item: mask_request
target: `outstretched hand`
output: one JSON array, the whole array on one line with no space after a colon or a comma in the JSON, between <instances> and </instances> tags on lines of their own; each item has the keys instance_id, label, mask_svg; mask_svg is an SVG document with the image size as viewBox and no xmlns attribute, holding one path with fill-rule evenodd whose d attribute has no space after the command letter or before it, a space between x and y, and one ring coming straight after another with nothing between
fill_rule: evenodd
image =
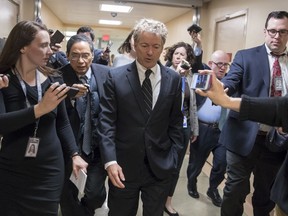
<instances>
[{"instance_id":1,"label":"outstretched hand","mask_svg":"<svg viewBox=\"0 0 288 216\"><path fill-rule=\"evenodd\" d=\"M229 97L226 93L229 90L227 89L224 90L223 82L222 84L217 78L215 74L212 70L199 70L199 73L202 74L210 74L211 76L211 85L209 89L204 91L205 90L196 89L195 92L200 95L203 96L208 97L217 105L223 106L230 98Z\"/></svg>"},{"instance_id":2,"label":"outstretched hand","mask_svg":"<svg viewBox=\"0 0 288 216\"><path fill-rule=\"evenodd\" d=\"M2 74L0 74L0 89L3 88L8 87L9 83L9 79L8 75Z\"/></svg>"}]
</instances>

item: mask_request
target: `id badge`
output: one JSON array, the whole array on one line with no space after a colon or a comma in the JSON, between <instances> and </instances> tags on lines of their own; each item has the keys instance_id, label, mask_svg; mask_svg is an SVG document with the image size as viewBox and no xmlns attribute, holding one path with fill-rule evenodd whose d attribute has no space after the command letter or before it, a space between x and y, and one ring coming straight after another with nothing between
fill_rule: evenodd
<instances>
[{"instance_id":1,"label":"id badge","mask_svg":"<svg viewBox=\"0 0 288 216\"><path fill-rule=\"evenodd\" d=\"M275 90L278 91L282 91L283 89L282 77L281 76L277 76L276 78L275 76L274 82Z\"/></svg>"},{"instance_id":2,"label":"id badge","mask_svg":"<svg viewBox=\"0 0 288 216\"><path fill-rule=\"evenodd\" d=\"M36 137L29 137L29 138L26 149L25 156L26 157L36 157L37 155L39 144L40 143L40 139Z\"/></svg>"},{"instance_id":3,"label":"id badge","mask_svg":"<svg viewBox=\"0 0 288 216\"><path fill-rule=\"evenodd\" d=\"M187 128L187 117L185 115L183 118L183 128Z\"/></svg>"}]
</instances>

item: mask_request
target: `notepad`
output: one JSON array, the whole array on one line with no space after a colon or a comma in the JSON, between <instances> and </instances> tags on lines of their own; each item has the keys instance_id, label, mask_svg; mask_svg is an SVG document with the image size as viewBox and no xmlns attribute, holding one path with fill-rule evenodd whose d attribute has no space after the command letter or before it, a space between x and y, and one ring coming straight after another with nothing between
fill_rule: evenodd
<instances>
[{"instance_id":1,"label":"notepad","mask_svg":"<svg viewBox=\"0 0 288 216\"><path fill-rule=\"evenodd\" d=\"M87 178L87 174L83 171L85 170L80 170L78 176L77 180L75 176L73 173L73 171L70 177L70 179L75 185L78 189L80 194L84 194L84 190Z\"/></svg>"}]
</instances>

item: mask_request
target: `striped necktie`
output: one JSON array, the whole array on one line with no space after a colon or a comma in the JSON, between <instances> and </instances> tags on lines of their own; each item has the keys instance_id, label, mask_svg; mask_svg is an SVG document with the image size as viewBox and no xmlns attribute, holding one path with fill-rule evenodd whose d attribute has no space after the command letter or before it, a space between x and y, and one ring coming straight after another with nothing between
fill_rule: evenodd
<instances>
[{"instance_id":1,"label":"striped necktie","mask_svg":"<svg viewBox=\"0 0 288 216\"><path fill-rule=\"evenodd\" d=\"M145 73L145 78L142 84L142 90L144 98L145 110L149 116L152 110L152 88L151 81L149 77L152 72L152 70L148 69Z\"/></svg>"},{"instance_id":2,"label":"striped necktie","mask_svg":"<svg viewBox=\"0 0 288 216\"><path fill-rule=\"evenodd\" d=\"M92 148L92 134L91 115L91 97L90 92L87 92L86 97L85 95L86 101L86 106L84 121L83 141L82 150L86 155L89 155L92 151L91 146ZM84 76L80 77L80 79L83 83L84 84L88 84L88 78L87 76Z\"/></svg>"}]
</instances>

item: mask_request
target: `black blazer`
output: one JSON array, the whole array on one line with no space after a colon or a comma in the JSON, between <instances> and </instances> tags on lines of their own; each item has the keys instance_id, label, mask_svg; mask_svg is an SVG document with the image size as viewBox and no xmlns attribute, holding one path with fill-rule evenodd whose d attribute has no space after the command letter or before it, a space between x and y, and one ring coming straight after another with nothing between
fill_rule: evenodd
<instances>
[{"instance_id":1,"label":"black blazer","mask_svg":"<svg viewBox=\"0 0 288 216\"><path fill-rule=\"evenodd\" d=\"M80 129L80 118L82 111L77 107L72 104L70 98L67 97L65 101L66 103L66 107L72 129L77 142L79 145L80 133L79 135ZM100 99L103 95L103 83L105 82L109 69L109 67L98 64L91 63L92 76L94 76L97 83L98 92ZM69 64L60 69L64 82L69 86L71 86L76 83L82 83L79 79L76 73L73 69L70 64Z\"/></svg>"},{"instance_id":2,"label":"black blazer","mask_svg":"<svg viewBox=\"0 0 288 216\"><path fill-rule=\"evenodd\" d=\"M111 69L108 76L107 81L104 85L104 96L100 104L102 112L100 114L100 125L101 135L100 149L104 164L110 161L117 161L123 170L126 180L134 180L138 177L146 155L149 164L154 175L160 179L166 178L175 170L177 165L178 153L183 147L181 131L183 120L183 116L181 110L181 80L179 75L172 70L160 64L161 72L161 84L159 96L154 108L148 120L145 120L145 114L143 97L137 69L135 61L133 63L119 67Z\"/></svg>"},{"instance_id":3,"label":"black blazer","mask_svg":"<svg viewBox=\"0 0 288 216\"><path fill-rule=\"evenodd\" d=\"M242 100L240 114L240 120L248 120L257 121L266 124L274 126L283 127L284 131L288 133L288 96L283 97L263 98L252 98L244 96ZM288 153L276 177L271 193L271 198L287 215L288 213L288 160Z\"/></svg>"}]
</instances>

